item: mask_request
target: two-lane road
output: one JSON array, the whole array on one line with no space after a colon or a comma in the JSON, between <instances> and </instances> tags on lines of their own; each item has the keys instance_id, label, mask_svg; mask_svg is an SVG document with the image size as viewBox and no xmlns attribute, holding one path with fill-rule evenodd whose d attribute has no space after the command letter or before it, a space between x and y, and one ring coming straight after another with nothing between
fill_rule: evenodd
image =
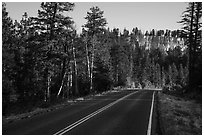
<instances>
[{"instance_id":1,"label":"two-lane road","mask_svg":"<svg viewBox=\"0 0 204 137\"><path fill-rule=\"evenodd\" d=\"M3 134L31 134L46 135L53 134L90 135L138 135L147 134L148 126L152 127L151 126L151 111L153 99L154 91L144 90L138 90L140 91L132 90L122 90L124 91L109 94L102 96L97 96L90 100L79 102L61 109L26 119L18 121L8 124L2 126L2 130Z\"/></svg>"}]
</instances>

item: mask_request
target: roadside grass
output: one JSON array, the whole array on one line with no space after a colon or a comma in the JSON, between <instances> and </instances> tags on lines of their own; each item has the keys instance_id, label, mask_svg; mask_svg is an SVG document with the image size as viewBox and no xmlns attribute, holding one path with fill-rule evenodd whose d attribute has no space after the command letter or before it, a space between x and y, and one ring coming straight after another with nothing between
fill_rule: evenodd
<instances>
[{"instance_id":1,"label":"roadside grass","mask_svg":"<svg viewBox=\"0 0 204 137\"><path fill-rule=\"evenodd\" d=\"M181 97L178 97L160 92L158 92L158 104L159 122L162 134L165 135L202 135L202 104L198 103L194 100L187 100Z\"/></svg>"}]
</instances>

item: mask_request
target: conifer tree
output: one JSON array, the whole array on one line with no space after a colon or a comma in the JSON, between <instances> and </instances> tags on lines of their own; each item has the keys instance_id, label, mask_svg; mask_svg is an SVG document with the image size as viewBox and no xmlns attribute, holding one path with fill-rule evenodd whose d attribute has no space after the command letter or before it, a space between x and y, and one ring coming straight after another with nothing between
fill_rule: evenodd
<instances>
[{"instance_id":1,"label":"conifer tree","mask_svg":"<svg viewBox=\"0 0 204 137\"><path fill-rule=\"evenodd\" d=\"M173 74L172 67L173 66L169 65L168 70L168 84L171 86L173 86Z\"/></svg>"},{"instance_id":2,"label":"conifer tree","mask_svg":"<svg viewBox=\"0 0 204 137\"><path fill-rule=\"evenodd\" d=\"M45 2L47 3L42 2L41 5L41 10L38 10L38 17L34 17L32 18L33 22L33 25L36 31L41 37L42 38L38 39L42 46L41 56L44 58L41 63L43 67L44 73L44 82L46 83L47 87L45 90L45 101L49 101L51 92L50 94L52 78L53 77L55 76L56 67L54 70L55 63L59 62L58 61L57 58L66 58L66 54L63 49L67 48L62 46L65 44L61 44L60 41L64 38L66 39L67 36L63 37L61 37L65 35L61 35L66 31L67 35L73 30L72 26L73 22L69 16L65 16L63 13L68 12L73 10L74 5L73 3L63 2ZM63 79L65 72L65 60L62 60L63 64L61 77L61 81L62 83Z\"/></svg>"},{"instance_id":3,"label":"conifer tree","mask_svg":"<svg viewBox=\"0 0 204 137\"><path fill-rule=\"evenodd\" d=\"M199 69L200 71L199 73L201 73L201 61L199 57L201 56L201 36L202 28L201 30L202 24L201 18L202 16L202 3L200 2L190 2L187 8L186 7L186 11L183 12L182 18L180 22L183 26L182 30L183 29L182 34L186 39L186 45L188 46L189 62L189 85L190 89L194 88L194 86L202 82L198 82L201 81L201 76L198 80L198 78L195 78L199 76L199 75L197 72ZM188 90L191 91L193 90ZM197 68L197 71L196 70Z\"/></svg>"},{"instance_id":4,"label":"conifer tree","mask_svg":"<svg viewBox=\"0 0 204 137\"><path fill-rule=\"evenodd\" d=\"M157 87L161 87L162 85L162 83L161 70L160 66L157 62L156 67L156 73L157 85L156 83Z\"/></svg>"},{"instance_id":5,"label":"conifer tree","mask_svg":"<svg viewBox=\"0 0 204 137\"><path fill-rule=\"evenodd\" d=\"M87 62L88 70L91 71L87 74L89 74L90 88L90 92L92 92L93 88L93 79L94 75L93 73L94 67L95 53L95 49L98 44L97 45L98 39L99 38L97 38L99 34L104 32L105 31L105 27L107 23L105 17L104 19L103 14L104 12L100 10L100 8L96 6L97 7L92 7L88 13L87 11L87 16L85 18L87 21L85 25L83 25L84 29L86 32L88 37L87 38L86 50L87 54L86 53L87 58Z\"/></svg>"},{"instance_id":6,"label":"conifer tree","mask_svg":"<svg viewBox=\"0 0 204 137\"><path fill-rule=\"evenodd\" d=\"M172 80L173 84L177 84L178 82L178 71L176 66L174 62L172 65Z\"/></svg>"},{"instance_id":7,"label":"conifer tree","mask_svg":"<svg viewBox=\"0 0 204 137\"><path fill-rule=\"evenodd\" d=\"M14 50L15 48L11 40L13 39L13 25L12 20L9 16L6 8L6 4L4 3L2 3L2 110L3 114L4 114L9 102L10 102L10 97L11 93L15 92L14 83L14 74L16 73L14 69L15 65L14 54Z\"/></svg>"},{"instance_id":8,"label":"conifer tree","mask_svg":"<svg viewBox=\"0 0 204 137\"><path fill-rule=\"evenodd\" d=\"M85 25L82 27L86 28L89 36L93 37L93 36L98 34L104 32L106 24L107 24L106 20L103 16L104 11L101 11L99 7L95 6L97 7L92 7L90 8L90 12L87 12L87 16L85 18L87 21Z\"/></svg>"},{"instance_id":9,"label":"conifer tree","mask_svg":"<svg viewBox=\"0 0 204 137\"><path fill-rule=\"evenodd\" d=\"M180 64L180 68L179 71L178 76L179 84L180 82L181 86L184 86L185 82L185 78L186 79L184 75L184 69L182 64Z\"/></svg>"},{"instance_id":10,"label":"conifer tree","mask_svg":"<svg viewBox=\"0 0 204 137\"><path fill-rule=\"evenodd\" d=\"M167 78L165 72L164 67L162 67L162 86L163 88L166 84L166 80Z\"/></svg>"}]
</instances>

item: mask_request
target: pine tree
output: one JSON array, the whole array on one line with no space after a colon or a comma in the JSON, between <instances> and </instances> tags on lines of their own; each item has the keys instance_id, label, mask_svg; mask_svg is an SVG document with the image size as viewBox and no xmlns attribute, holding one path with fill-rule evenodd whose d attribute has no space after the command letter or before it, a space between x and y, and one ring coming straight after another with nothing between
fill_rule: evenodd
<instances>
[{"instance_id":1,"label":"pine tree","mask_svg":"<svg viewBox=\"0 0 204 137\"><path fill-rule=\"evenodd\" d=\"M98 34L99 33L104 32L106 24L107 24L106 20L103 16L103 14L104 12L100 10L100 8L96 6L97 7L94 7L90 8L90 12L87 12L87 16L85 18L87 21L85 25L82 27L85 27L87 30L89 36L93 37L93 36Z\"/></svg>"},{"instance_id":2,"label":"pine tree","mask_svg":"<svg viewBox=\"0 0 204 137\"><path fill-rule=\"evenodd\" d=\"M185 85L185 79L186 79L184 75L184 69L182 64L180 64L180 67L178 76L178 80L182 87L183 86Z\"/></svg>"},{"instance_id":3,"label":"pine tree","mask_svg":"<svg viewBox=\"0 0 204 137\"><path fill-rule=\"evenodd\" d=\"M171 86L173 86L173 74L172 67L173 66L169 65L168 72L168 84Z\"/></svg>"},{"instance_id":4,"label":"pine tree","mask_svg":"<svg viewBox=\"0 0 204 137\"><path fill-rule=\"evenodd\" d=\"M42 69L44 72L44 82L46 83L47 87L45 90L45 101L49 101L51 93L52 77L56 77L56 73L55 72L56 70L60 71L60 66L55 65L62 61L63 65L60 77L60 83L55 87L61 88L60 86L63 81L64 75L66 71L66 67L65 67L67 63L70 59L67 58L68 50L67 44L65 40L67 40L68 35L72 32L73 28L72 26L73 22L69 16L65 16L63 13L68 12L73 10L74 5L73 3L65 2L48 2L44 3L45 2L41 3L41 10L38 10L38 17L33 17L32 20L34 28L39 35L40 36L38 40L41 44L42 45L41 50L41 63ZM58 66L56 67L53 66Z\"/></svg>"},{"instance_id":5,"label":"pine tree","mask_svg":"<svg viewBox=\"0 0 204 137\"><path fill-rule=\"evenodd\" d=\"M157 84L157 67L156 67L154 59L152 59L152 64L151 62L152 70L152 79L153 83L152 83L155 87Z\"/></svg>"},{"instance_id":6,"label":"pine tree","mask_svg":"<svg viewBox=\"0 0 204 137\"><path fill-rule=\"evenodd\" d=\"M76 31L74 34L74 38L72 42L72 48L73 58L74 64L74 68L75 76L74 74L75 82L75 94L76 96L79 95L78 88L78 73L77 64L76 55L77 51L75 43L75 41L74 41L76 37L75 34L76 36Z\"/></svg>"},{"instance_id":7,"label":"pine tree","mask_svg":"<svg viewBox=\"0 0 204 137\"><path fill-rule=\"evenodd\" d=\"M173 62L172 67L172 80L173 84L177 84L178 82L178 71L176 66Z\"/></svg>"},{"instance_id":8,"label":"pine tree","mask_svg":"<svg viewBox=\"0 0 204 137\"><path fill-rule=\"evenodd\" d=\"M6 9L6 4L4 3L2 3L2 111L4 115L7 108L8 104L10 101L10 95L15 92L14 81L14 75L16 72L14 69L15 66L14 53L15 48L13 44L13 24L11 18L10 18Z\"/></svg>"},{"instance_id":9,"label":"pine tree","mask_svg":"<svg viewBox=\"0 0 204 137\"><path fill-rule=\"evenodd\" d=\"M145 67L144 69L145 73L142 75L147 75L145 76L146 80L150 81L152 83L153 82L152 77L153 76L151 76L153 71L152 70L151 58L150 60L149 55L147 55L145 63Z\"/></svg>"},{"instance_id":10,"label":"pine tree","mask_svg":"<svg viewBox=\"0 0 204 137\"><path fill-rule=\"evenodd\" d=\"M17 46L18 50L16 50L16 64L18 64L16 70L18 71L16 75L16 88L19 95L19 100L24 101L25 101L32 95L36 93L34 86L35 81L34 80L35 75L34 68L35 60L36 60L33 49L31 41L29 41L29 40L31 36L32 30L29 29L31 22L30 18L29 18L27 13L25 12L22 17L21 21L19 22L15 21L15 28L16 48Z\"/></svg>"},{"instance_id":11,"label":"pine tree","mask_svg":"<svg viewBox=\"0 0 204 137\"><path fill-rule=\"evenodd\" d=\"M105 27L107 23L105 18L103 18L103 13L105 12L101 11L97 6L95 7L90 8L90 12L87 12L87 16L85 18L87 21L85 25L82 27L86 28L84 29L86 32L87 33L86 36L88 36L86 42L86 47L87 65L88 69L89 73L88 71L90 81L90 92L92 92L93 88L93 75L95 55L95 49L97 45L98 41L98 40L97 36L101 33L104 32L105 28ZM89 53L90 51L90 55Z\"/></svg>"},{"instance_id":12,"label":"pine tree","mask_svg":"<svg viewBox=\"0 0 204 137\"><path fill-rule=\"evenodd\" d=\"M183 12L182 19L179 23L181 23L183 26L183 35L186 39L186 45L188 46L189 58L189 85L190 89L194 88L197 82L202 80L195 77L199 76L199 75L196 70L201 70L201 65L197 65L201 63L201 60L197 58L201 56L201 34L202 29L201 28L202 21L201 23L202 11L202 3L200 2L190 2L188 7L187 7L186 11ZM198 72L201 73L201 72L202 71ZM188 90L191 91L193 90Z\"/></svg>"},{"instance_id":13,"label":"pine tree","mask_svg":"<svg viewBox=\"0 0 204 137\"><path fill-rule=\"evenodd\" d=\"M162 86L163 88L166 84L166 80L167 78L165 72L164 67L162 67Z\"/></svg>"},{"instance_id":14,"label":"pine tree","mask_svg":"<svg viewBox=\"0 0 204 137\"><path fill-rule=\"evenodd\" d=\"M159 89L162 85L162 83L161 70L160 66L157 62L156 67L156 74L157 84L156 84L158 88L159 86Z\"/></svg>"}]
</instances>

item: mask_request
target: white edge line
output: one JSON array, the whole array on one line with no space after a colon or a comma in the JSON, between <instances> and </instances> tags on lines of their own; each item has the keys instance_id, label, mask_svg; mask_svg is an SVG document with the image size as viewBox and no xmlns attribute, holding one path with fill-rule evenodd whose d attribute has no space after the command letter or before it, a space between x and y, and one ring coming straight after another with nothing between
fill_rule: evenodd
<instances>
[{"instance_id":1,"label":"white edge line","mask_svg":"<svg viewBox=\"0 0 204 137\"><path fill-rule=\"evenodd\" d=\"M99 109L92 113L77 121L70 125L55 133L54 135L61 135L69 131L77 126L91 118L96 115L107 109L115 104L119 102L125 98L126 98L131 95L137 93L135 92L139 92L137 91L132 93L131 93L113 102L105 106L100 109Z\"/></svg>"},{"instance_id":2,"label":"white edge line","mask_svg":"<svg viewBox=\"0 0 204 137\"><path fill-rule=\"evenodd\" d=\"M154 104L154 97L155 91L153 92L152 101L150 114L148 127L147 131L147 135L151 135L151 131L152 121L152 117Z\"/></svg>"}]
</instances>

